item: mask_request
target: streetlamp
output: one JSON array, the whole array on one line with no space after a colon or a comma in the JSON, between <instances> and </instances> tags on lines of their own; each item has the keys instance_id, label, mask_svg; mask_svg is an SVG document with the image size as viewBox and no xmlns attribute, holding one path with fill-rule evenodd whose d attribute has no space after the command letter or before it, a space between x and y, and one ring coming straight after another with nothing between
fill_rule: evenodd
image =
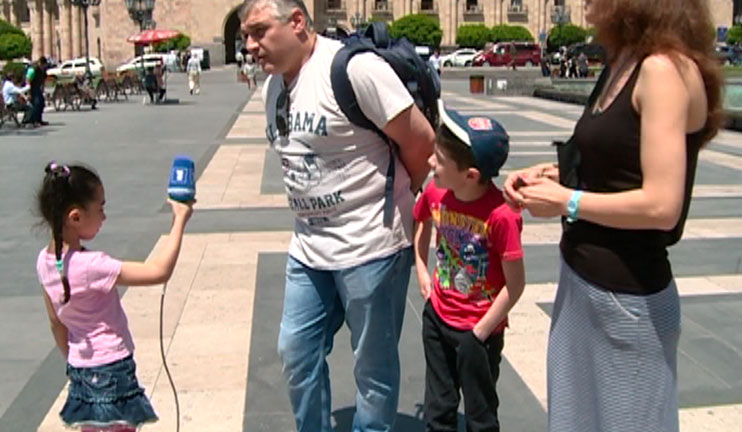
<instances>
[{"instance_id":1,"label":"streetlamp","mask_svg":"<svg viewBox=\"0 0 742 432\"><path fill-rule=\"evenodd\" d=\"M570 9L563 5L558 5L553 7L552 14L552 22L558 26L560 38L562 35L562 29L565 24L571 23L570 14Z\"/></svg>"},{"instance_id":2,"label":"streetlamp","mask_svg":"<svg viewBox=\"0 0 742 432\"><path fill-rule=\"evenodd\" d=\"M136 22L139 26L141 31L148 27L152 26L152 13L155 6L155 0L125 0L127 10L132 20Z\"/></svg>"},{"instance_id":3,"label":"streetlamp","mask_svg":"<svg viewBox=\"0 0 742 432\"><path fill-rule=\"evenodd\" d=\"M81 8L84 19L85 47L86 62L85 73L86 78L88 82L92 82L92 73L90 69L89 48L88 23L87 9L91 6L99 6L102 0L71 0L71 4Z\"/></svg>"},{"instance_id":4,"label":"streetlamp","mask_svg":"<svg viewBox=\"0 0 742 432\"><path fill-rule=\"evenodd\" d=\"M149 27L154 27L155 23L152 19L152 15L155 5L155 0L125 0L127 10L131 19L139 25L140 32ZM144 51L142 48L141 57L141 77L144 78ZM136 44L135 46L135 56L136 54Z\"/></svg>"}]
</instances>

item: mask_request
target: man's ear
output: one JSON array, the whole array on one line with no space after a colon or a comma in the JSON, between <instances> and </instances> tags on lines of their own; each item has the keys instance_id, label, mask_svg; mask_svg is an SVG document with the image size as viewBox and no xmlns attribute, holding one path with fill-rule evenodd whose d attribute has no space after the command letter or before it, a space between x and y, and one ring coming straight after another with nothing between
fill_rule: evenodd
<instances>
[{"instance_id":1,"label":"man's ear","mask_svg":"<svg viewBox=\"0 0 742 432\"><path fill-rule=\"evenodd\" d=\"M300 33L306 30L306 19L300 8L294 8L291 13L289 19L289 23L293 28L295 33Z\"/></svg>"}]
</instances>

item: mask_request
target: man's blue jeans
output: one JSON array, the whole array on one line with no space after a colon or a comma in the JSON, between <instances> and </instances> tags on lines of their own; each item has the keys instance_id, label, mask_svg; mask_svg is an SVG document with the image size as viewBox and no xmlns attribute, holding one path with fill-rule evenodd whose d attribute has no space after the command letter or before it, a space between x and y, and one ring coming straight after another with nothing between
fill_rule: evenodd
<instances>
[{"instance_id":1,"label":"man's blue jeans","mask_svg":"<svg viewBox=\"0 0 742 432\"><path fill-rule=\"evenodd\" d=\"M297 425L297 432L331 432L331 398L329 372L326 357L332 350L334 336L345 320L350 330L352 347L355 359L354 374L357 387L356 410L352 431L391 431L397 412L400 375L398 346L403 320L407 290L413 258L412 248L406 248L390 256L347 269L332 271L314 270L289 256L286 269L286 283L283 313L278 343L278 349Z\"/></svg>"}]
</instances>

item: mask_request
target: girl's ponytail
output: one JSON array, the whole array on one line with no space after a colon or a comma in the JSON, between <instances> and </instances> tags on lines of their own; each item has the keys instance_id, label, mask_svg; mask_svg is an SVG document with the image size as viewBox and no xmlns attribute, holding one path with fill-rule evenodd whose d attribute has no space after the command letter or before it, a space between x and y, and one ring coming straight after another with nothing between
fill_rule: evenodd
<instances>
[{"instance_id":1,"label":"girl's ponytail","mask_svg":"<svg viewBox=\"0 0 742 432\"><path fill-rule=\"evenodd\" d=\"M44 180L37 196L39 212L51 229L53 238L56 263L56 267L60 275L64 290L62 304L66 304L70 300L71 290L62 252L64 244L63 235L65 216L70 209L75 206L85 207L94 198L95 190L101 183L99 177L89 169L81 166L73 166L69 167L57 164L52 161L46 166Z\"/></svg>"}]
</instances>

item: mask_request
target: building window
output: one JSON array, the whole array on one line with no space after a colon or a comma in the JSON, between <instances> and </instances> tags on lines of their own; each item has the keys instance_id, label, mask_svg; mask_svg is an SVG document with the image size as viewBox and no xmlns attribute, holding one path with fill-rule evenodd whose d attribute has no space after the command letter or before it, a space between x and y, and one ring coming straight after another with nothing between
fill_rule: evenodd
<instances>
[{"instance_id":1,"label":"building window","mask_svg":"<svg viewBox=\"0 0 742 432\"><path fill-rule=\"evenodd\" d=\"M565 5L565 0L554 0L554 6L560 7L558 6L564 7Z\"/></svg>"},{"instance_id":2,"label":"building window","mask_svg":"<svg viewBox=\"0 0 742 432\"><path fill-rule=\"evenodd\" d=\"M19 19L21 23L29 23L30 21L30 10L27 3L25 1L20 7L18 19Z\"/></svg>"},{"instance_id":3,"label":"building window","mask_svg":"<svg viewBox=\"0 0 742 432\"><path fill-rule=\"evenodd\" d=\"M421 10L434 10L434 5L433 0L421 0Z\"/></svg>"},{"instance_id":4,"label":"building window","mask_svg":"<svg viewBox=\"0 0 742 432\"><path fill-rule=\"evenodd\" d=\"M375 10L378 11L388 11L389 9L389 5L387 1L385 0L377 0L375 3Z\"/></svg>"},{"instance_id":5,"label":"building window","mask_svg":"<svg viewBox=\"0 0 742 432\"><path fill-rule=\"evenodd\" d=\"M340 0L328 0L327 3L327 9L330 10L338 10L342 9L342 1Z\"/></svg>"},{"instance_id":6,"label":"building window","mask_svg":"<svg viewBox=\"0 0 742 432\"><path fill-rule=\"evenodd\" d=\"M479 8L478 4L478 0L466 0L466 10L472 12L477 12Z\"/></svg>"},{"instance_id":7,"label":"building window","mask_svg":"<svg viewBox=\"0 0 742 432\"><path fill-rule=\"evenodd\" d=\"M511 0L511 8L517 10L522 9L522 0Z\"/></svg>"}]
</instances>

